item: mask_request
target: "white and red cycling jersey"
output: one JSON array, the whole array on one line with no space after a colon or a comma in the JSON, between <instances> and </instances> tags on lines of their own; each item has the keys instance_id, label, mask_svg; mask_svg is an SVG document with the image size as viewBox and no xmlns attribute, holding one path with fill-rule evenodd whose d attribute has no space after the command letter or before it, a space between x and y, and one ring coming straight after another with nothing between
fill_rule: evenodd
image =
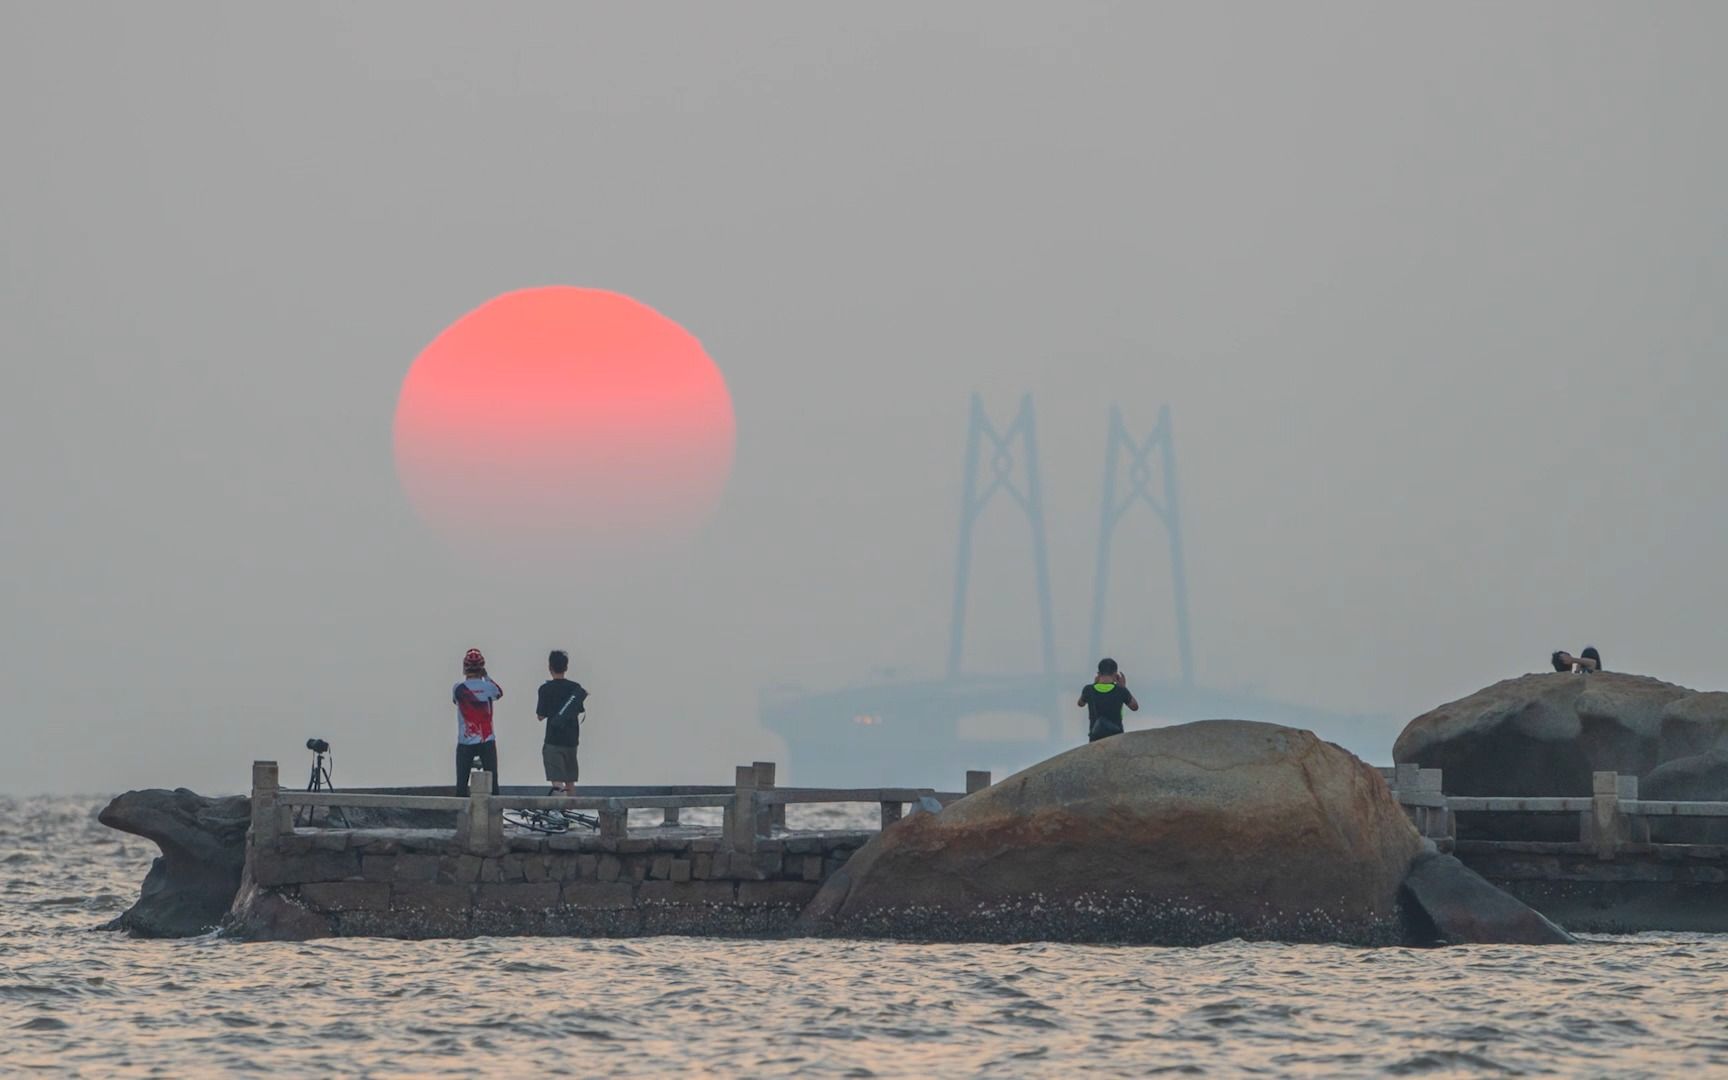
<instances>
[{"instance_id":1,"label":"white and red cycling jersey","mask_svg":"<svg viewBox=\"0 0 1728 1080\"><path fill-rule=\"evenodd\" d=\"M502 697L502 688L487 676L466 679L453 686L452 699L457 708L458 743L471 745L495 741L493 725L493 702Z\"/></svg>"}]
</instances>

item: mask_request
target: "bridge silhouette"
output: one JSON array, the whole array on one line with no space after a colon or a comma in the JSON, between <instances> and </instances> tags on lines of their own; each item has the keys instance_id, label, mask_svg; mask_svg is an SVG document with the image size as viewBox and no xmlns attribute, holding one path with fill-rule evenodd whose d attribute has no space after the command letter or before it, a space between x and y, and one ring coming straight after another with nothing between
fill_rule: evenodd
<instances>
[{"instance_id":1,"label":"bridge silhouette","mask_svg":"<svg viewBox=\"0 0 1728 1080\"><path fill-rule=\"evenodd\" d=\"M1032 398L1024 395L1013 421L1003 430L992 423L978 394L971 398L946 673L942 679L902 680L891 670L859 685L812 693L795 686L768 687L760 693L760 722L788 743L788 771L800 784L901 783L940 785L971 769L1015 770L1085 741L1085 721L1074 701L1094 672L1058 668L1045 525ZM1387 717L1347 715L1262 698L1250 693L1203 688L1195 684L1171 413L1167 404L1144 439L1131 435L1119 408L1112 406L1108 425L1087 662L1101 655L1117 528L1131 511L1144 508L1160 523L1166 542L1177 671L1174 678L1131 681L1145 715L1163 723L1222 717L1264 720L1312 730L1359 753L1379 754L1395 729ZM973 551L982 513L999 496L1016 506L1029 530L1040 646L1038 670L1009 676L968 673L963 667ZM963 733L962 722L972 716L995 720L1005 713L1042 718L1043 731L1034 735L1001 727Z\"/></svg>"}]
</instances>

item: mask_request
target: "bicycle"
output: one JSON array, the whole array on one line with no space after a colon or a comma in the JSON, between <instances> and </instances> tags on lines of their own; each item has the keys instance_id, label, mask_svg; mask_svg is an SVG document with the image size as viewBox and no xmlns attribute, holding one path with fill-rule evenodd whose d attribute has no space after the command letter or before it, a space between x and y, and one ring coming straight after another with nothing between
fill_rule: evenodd
<instances>
[{"instance_id":1,"label":"bicycle","mask_svg":"<svg viewBox=\"0 0 1728 1080\"><path fill-rule=\"evenodd\" d=\"M502 814L504 824L533 832L548 834L556 834L566 832L570 827L571 823L561 812L526 809L505 809Z\"/></svg>"},{"instance_id":2,"label":"bicycle","mask_svg":"<svg viewBox=\"0 0 1728 1080\"><path fill-rule=\"evenodd\" d=\"M505 823L529 831L550 834L566 833L572 826L579 826L595 832L599 827L599 817L569 808L551 810L525 809L521 810L513 809L505 810L502 815ZM550 789L548 795L557 795L556 789Z\"/></svg>"}]
</instances>

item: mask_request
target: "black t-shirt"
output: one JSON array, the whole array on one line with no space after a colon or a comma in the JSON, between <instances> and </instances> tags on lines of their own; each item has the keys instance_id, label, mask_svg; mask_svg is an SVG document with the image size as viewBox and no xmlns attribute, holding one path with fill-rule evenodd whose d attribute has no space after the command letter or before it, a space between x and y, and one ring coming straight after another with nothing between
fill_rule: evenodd
<instances>
[{"instance_id":1,"label":"black t-shirt","mask_svg":"<svg viewBox=\"0 0 1728 1080\"><path fill-rule=\"evenodd\" d=\"M1131 696L1125 685L1094 683L1083 688L1081 698L1087 704L1089 720L1089 738L1094 740L1099 738L1123 733L1122 710Z\"/></svg>"},{"instance_id":2,"label":"black t-shirt","mask_svg":"<svg viewBox=\"0 0 1728 1080\"><path fill-rule=\"evenodd\" d=\"M580 731L579 716L583 712L587 691L578 683L569 679L553 679L545 682L539 687L536 714L546 718L544 744L555 746L574 746L578 744Z\"/></svg>"}]
</instances>

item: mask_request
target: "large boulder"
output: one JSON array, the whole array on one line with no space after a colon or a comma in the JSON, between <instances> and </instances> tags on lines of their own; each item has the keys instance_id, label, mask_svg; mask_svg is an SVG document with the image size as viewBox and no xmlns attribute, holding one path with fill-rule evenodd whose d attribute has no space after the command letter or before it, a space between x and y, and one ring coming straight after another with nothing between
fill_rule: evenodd
<instances>
[{"instance_id":1,"label":"large boulder","mask_svg":"<svg viewBox=\"0 0 1728 1080\"><path fill-rule=\"evenodd\" d=\"M1697 801L1728 801L1728 749L1712 749L1704 752L1664 762L1640 781L1640 797L1653 800ZM1651 839L1657 842L1707 844L1728 844L1728 818L1650 818Z\"/></svg>"},{"instance_id":2,"label":"large boulder","mask_svg":"<svg viewBox=\"0 0 1728 1080\"><path fill-rule=\"evenodd\" d=\"M244 796L205 797L183 788L171 791L160 789L130 791L114 799L97 816L104 825L153 840L162 851L145 878L138 901L106 927L128 931L137 936L164 938L195 936L213 930L227 913L240 883L244 859L244 840L250 820L250 799Z\"/></svg>"},{"instance_id":3,"label":"large boulder","mask_svg":"<svg viewBox=\"0 0 1728 1080\"><path fill-rule=\"evenodd\" d=\"M1404 940L1397 893L1421 840L1377 771L1309 732L1249 721L1216 720L1130 733L1073 749L933 813L916 814L879 834L829 879L805 912L800 926L806 932L953 940L1057 940L1194 944L1231 938L1382 943Z\"/></svg>"},{"instance_id":4,"label":"large boulder","mask_svg":"<svg viewBox=\"0 0 1728 1080\"><path fill-rule=\"evenodd\" d=\"M1686 757L1704 754L1714 750L1728 750L1728 692L1711 691L1695 693L1671 702L1665 709L1661 719L1658 756L1663 763Z\"/></svg>"},{"instance_id":5,"label":"large boulder","mask_svg":"<svg viewBox=\"0 0 1728 1080\"><path fill-rule=\"evenodd\" d=\"M1596 674L1540 673L1505 680L1417 717L1406 726L1392 748L1395 763L1442 769L1445 792L1454 795L1530 796L1590 796L1593 772L1606 771L1645 778L1666 761L1728 744L1728 693L1703 693L1648 677L1609 672ZM1491 827L1494 838L1524 840L1576 840L1577 822L1564 815L1460 814L1458 825L1460 838L1482 836Z\"/></svg>"},{"instance_id":6,"label":"large boulder","mask_svg":"<svg viewBox=\"0 0 1728 1080\"><path fill-rule=\"evenodd\" d=\"M1591 772L1604 770L1640 776L1657 766L1664 719L1673 703L1696 695L1694 691L1647 677L1610 673L1587 675L1544 673L1508 679L1411 720L1394 744L1393 761L1443 769L1446 792L1461 795L1548 796L1591 794Z\"/></svg>"},{"instance_id":7,"label":"large boulder","mask_svg":"<svg viewBox=\"0 0 1728 1080\"><path fill-rule=\"evenodd\" d=\"M1574 943L1576 939L1538 912L1475 873L1452 856L1425 851L1412 866L1404 884L1412 915L1420 927L1415 935L1445 944L1473 943L1537 945Z\"/></svg>"},{"instance_id":8,"label":"large boulder","mask_svg":"<svg viewBox=\"0 0 1728 1080\"><path fill-rule=\"evenodd\" d=\"M1698 801L1728 801L1728 749L1714 749L1709 751L1664 762L1640 781L1640 797L1657 800Z\"/></svg>"}]
</instances>

